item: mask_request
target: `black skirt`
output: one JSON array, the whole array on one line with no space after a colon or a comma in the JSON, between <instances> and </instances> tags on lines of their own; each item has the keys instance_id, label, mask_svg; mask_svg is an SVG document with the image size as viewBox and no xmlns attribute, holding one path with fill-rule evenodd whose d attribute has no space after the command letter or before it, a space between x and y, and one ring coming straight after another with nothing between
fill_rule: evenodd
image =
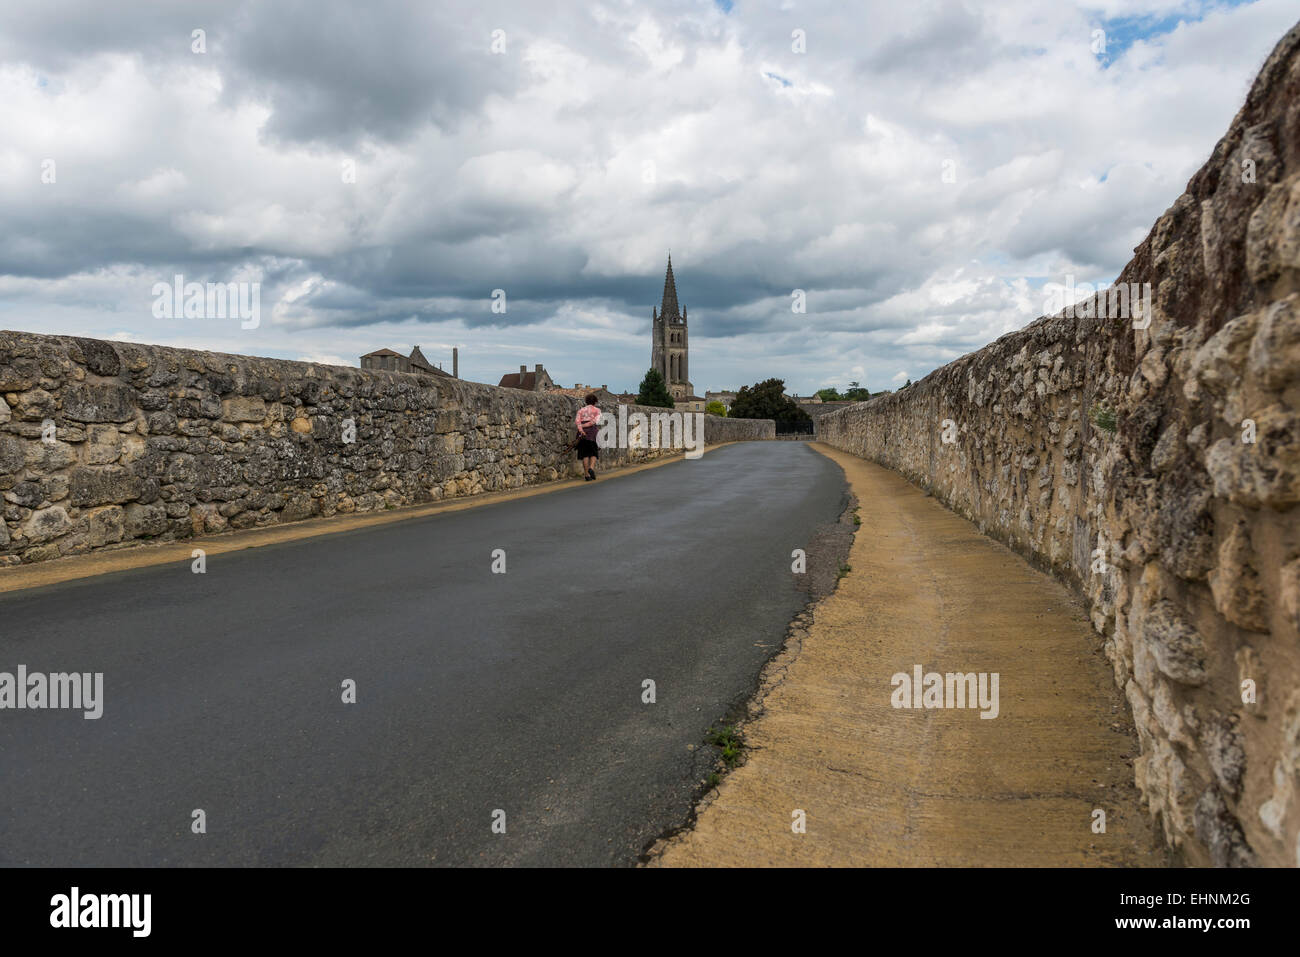
<instances>
[{"instance_id":1,"label":"black skirt","mask_svg":"<svg viewBox=\"0 0 1300 957\"><path fill-rule=\"evenodd\" d=\"M598 458L599 449L596 441L592 439L580 438L576 447L577 459L589 458Z\"/></svg>"}]
</instances>

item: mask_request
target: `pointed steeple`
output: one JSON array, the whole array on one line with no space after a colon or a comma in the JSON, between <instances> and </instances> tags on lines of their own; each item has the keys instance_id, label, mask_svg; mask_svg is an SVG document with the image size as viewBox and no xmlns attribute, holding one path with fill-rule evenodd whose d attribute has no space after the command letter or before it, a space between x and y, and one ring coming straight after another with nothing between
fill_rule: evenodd
<instances>
[{"instance_id":1,"label":"pointed steeple","mask_svg":"<svg viewBox=\"0 0 1300 957\"><path fill-rule=\"evenodd\" d=\"M661 317L674 318L680 317L677 296L671 262L671 254L669 254L668 259L662 303L660 310Z\"/></svg>"}]
</instances>

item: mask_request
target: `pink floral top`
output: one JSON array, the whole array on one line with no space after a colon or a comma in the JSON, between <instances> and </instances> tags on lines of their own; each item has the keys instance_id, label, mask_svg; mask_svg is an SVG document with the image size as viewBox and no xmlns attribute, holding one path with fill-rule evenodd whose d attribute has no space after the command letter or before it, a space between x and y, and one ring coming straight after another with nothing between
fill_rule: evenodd
<instances>
[{"instance_id":1,"label":"pink floral top","mask_svg":"<svg viewBox=\"0 0 1300 957\"><path fill-rule=\"evenodd\" d=\"M575 419L578 430L582 433L583 437L592 440L596 438L602 418L602 414L599 408L593 405L584 405L578 412Z\"/></svg>"}]
</instances>

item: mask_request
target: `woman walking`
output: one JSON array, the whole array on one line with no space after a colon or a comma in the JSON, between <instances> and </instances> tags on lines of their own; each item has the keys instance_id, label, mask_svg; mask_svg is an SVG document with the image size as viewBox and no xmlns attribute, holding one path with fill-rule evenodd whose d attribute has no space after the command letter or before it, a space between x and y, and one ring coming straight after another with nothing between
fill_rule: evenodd
<instances>
[{"instance_id":1,"label":"woman walking","mask_svg":"<svg viewBox=\"0 0 1300 957\"><path fill-rule=\"evenodd\" d=\"M578 434L576 447L577 455L582 464L586 481L596 480L595 467L599 450L596 439L603 415L597 405L597 398L595 394L590 394L585 397L585 404L578 412L575 418Z\"/></svg>"}]
</instances>

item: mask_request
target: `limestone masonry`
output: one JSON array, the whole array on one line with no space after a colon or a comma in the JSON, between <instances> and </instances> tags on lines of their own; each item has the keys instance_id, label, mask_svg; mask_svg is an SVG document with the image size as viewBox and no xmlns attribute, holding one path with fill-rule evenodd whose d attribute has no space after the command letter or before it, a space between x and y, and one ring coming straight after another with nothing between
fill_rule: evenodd
<instances>
[{"instance_id":1,"label":"limestone masonry","mask_svg":"<svg viewBox=\"0 0 1300 957\"><path fill-rule=\"evenodd\" d=\"M992 534L1083 591L1138 728L1142 752L1135 765L1136 781L1169 842L1191 864L1296 866L1300 861L1300 545L1300 303L1300 33L1297 26L1282 40L1261 71L1243 107L1210 158L1138 248L1117 282L1152 284L1154 311L1146 330L1127 319L1046 317L930 374L909 388L821 417L818 438L896 469ZM1010 660L1002 671L1005 695L1016 673Z\"/></svg>"},{"instance_id":2,"label":"limestone masonry","mask_svg":"<svg viewBox=\"0 0 1300 957\"><path fill-rule=\"evenodd\" d=\"M39 561L144 539L173 539L342 513L369 511L531 485L581 475L573 454L564 450L580 400L471 383L463 380L20 332L0 332L0 482L4 511L0 529L0 565ZM775 437L771 420L736 420L705 416L705 443ZM624 465L672 454L670 450L604 449L601 467ZM633 406L629 412L672 412Z\"/></svg>"}]
</instances>

